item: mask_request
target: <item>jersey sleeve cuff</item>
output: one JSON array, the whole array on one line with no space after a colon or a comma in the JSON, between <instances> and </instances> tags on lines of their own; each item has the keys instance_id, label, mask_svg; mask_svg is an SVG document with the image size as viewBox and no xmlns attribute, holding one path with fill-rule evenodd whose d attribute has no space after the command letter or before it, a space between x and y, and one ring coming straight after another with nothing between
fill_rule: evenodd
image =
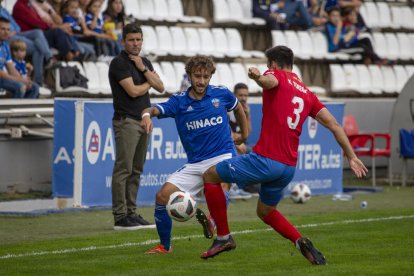
<instances>
[{"instance_id":1,"label":"jersey sleeve cuff","mask_svg":"<svg viewBox=\"0 0 414 276\"><path fill-rule=\"evenodd\" d=\"M165 110L164 109L161 105L157 104L153 106L158 109L162 115L165 114Z\"/></svg>"},{"instance_id":2,"label":"jersey sleeve cuff","mask_svg":"<svg viewBox=\"0 0 414 276\"><path fill-rule=\"evenodd\" d=\"M233 111L236 107L238 103L237 97L236 100L232 107L229 109L227 110L229 111Z\"/></svg>"}]
</instances>

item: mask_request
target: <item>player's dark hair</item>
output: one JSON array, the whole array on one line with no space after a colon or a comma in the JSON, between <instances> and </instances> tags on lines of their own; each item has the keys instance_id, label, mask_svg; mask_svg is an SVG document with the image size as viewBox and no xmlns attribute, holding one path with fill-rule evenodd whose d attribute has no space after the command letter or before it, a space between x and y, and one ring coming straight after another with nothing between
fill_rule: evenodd
<instances>
[{"instance_id":1,"label":"player's dark hair","mask_svg":"<svg viewBox=\"0 0 414 276\"><path fill-rule=\"evenodd\" d=\"M267 50L266 50L265 54L267 58L269 64L273 61L281 68L285 68L292 69L294 59L294 55L292 50L289 48L285 46L276 46Z\"/></svg>"},{"instance_id":2,"label":"player's dark hair","mask_svg":"<svg viewBox=\"0 0 414 276\"><path fill-rule=\"evenodd\" d=\"M344 17L349 16L353 11L354 13L354 8L353 8L347 7L349 8L344 8L340 10L341 16Z\"/></svg>"},{"instance_id":3,"label":"player's dark hair","mask_svg":"<svg viewBox=\"0 0 414 276\"><path fill-rule=\"evenodd\" d=\"M212 76L215 72L216 68L213 60L211 57L203 55L198 55L193 57L192 57L187 61L185 66L185 70L188 76L193 72L194 72L199 69L207 69L211 74Z\"/></svg>"},{"instance_id":4,"label":"player's dark hair","mask_svg":"<svg viewBox=\"0 0 414 276\"><path fill-rule=\"evenodd\" d=\"M141 33L142 36L143 34L142 29L138 23L134 22L134 23L127 24L124 28L123 26L122 35L124 41L127 35L127 34L132 33Z\"/></svg>"},{"instance_id":5,"label":"player's dark hair","mask_svg":"<svg viewBox=\"0 0 414 276\"><path fill-rule=\"evenodd\" d=\"M238 83L234 86L233 93L236 94L238 93L236 92L240 89L248 89L248 86L244 83Z\"/></svg>"},{"instance_id":6,"label":"player's dark hair","mask_svg":"<svg viewBox=\"0 0 414 276\"><path fill-rule=\"evenodd\" d=\"M0 22L5 23L10 23L10 20L6 18L2 17L0 17Z\"/></svg>"}]
</instances>

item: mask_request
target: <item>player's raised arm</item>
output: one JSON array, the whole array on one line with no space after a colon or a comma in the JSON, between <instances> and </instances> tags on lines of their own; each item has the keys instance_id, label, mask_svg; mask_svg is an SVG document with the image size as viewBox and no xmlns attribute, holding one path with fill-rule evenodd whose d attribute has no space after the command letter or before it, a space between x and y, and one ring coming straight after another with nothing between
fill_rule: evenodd
<instances>
[{"instance_id":1,"label":"player's raised arm","mask_svg":"<svg viewBox=\"0 0 414 276\"><path fill-rule=\"evenodd\" d=\"M331 113L325 108L320 111L316 117L317 121L321 123L322 125L326 127L334 134L335 138L343 150L349 162L351 168L355 175L359 178L367 175L368 169L364 165L361 160L357 158L349 141L343 129L339 124Z\"/></svg>"},{"instance_id":2,"label":"player's raised arm","mask_svg":"<svg viewBox=\"0 0 414 276\"><path fill-rule=\"evenodd\" d=\"M278 81L275 76L274 76L271 74L265 75L261 75L259 70L257 68L253 67L251 67L250 69L249 67L248 74L249 78L253 79L259 86L265 89L270 89L275 87L278 85Z\"/></svg>"},{"instance_id":3,"label":"player's raised arm","mask_svg":"<svg viewBox=\"0 0 414 276\"><path fill-rule=\"evenodd\" d=\"M145 130L148 134L152 131L153 127L153 123L152 122L151 117L158 116L160 115L160 111L156 108L154 107L151 107L144 109L141 114L142 119L141 124L141 125Z\"/></svg>"}]
</instances>

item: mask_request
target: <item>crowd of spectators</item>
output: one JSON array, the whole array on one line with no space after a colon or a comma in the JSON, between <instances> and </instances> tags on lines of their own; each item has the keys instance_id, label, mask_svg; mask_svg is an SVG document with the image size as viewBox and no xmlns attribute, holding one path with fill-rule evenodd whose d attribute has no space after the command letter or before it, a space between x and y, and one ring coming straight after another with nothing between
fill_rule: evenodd
<instances>
[{"instance_id":1,"label":"crowd of spectators","mask_svg":"<svg viewBox=\"0 0 414 276\"><path fill-rule=\"evenodd\" d=\"M122 0L107 0L107 7L103 7L103 0L17 0L11 11L2 6L2 0L0 0L0 24L2 28L0 32L0 68L1 72L0 83L0 88L8 91L13 98L36 98L39 94L39 88L44 86L45 71L60 61L87 61L106 60L118 54L122 50L121 39L121 30L130 18L126 16ZM12 44L19 48L11 49ZM20 54L24 52L24 56Z\"/></svg>"}]
</instances>

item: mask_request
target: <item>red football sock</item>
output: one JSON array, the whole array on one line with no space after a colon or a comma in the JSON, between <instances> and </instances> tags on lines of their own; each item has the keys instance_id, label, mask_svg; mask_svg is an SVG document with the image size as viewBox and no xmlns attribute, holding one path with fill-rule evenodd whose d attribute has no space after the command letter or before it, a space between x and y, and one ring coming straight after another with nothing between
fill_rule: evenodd
<instances>
[{"instance_id":1,"label":"red football sock","mask_svg":"<svg viewBox=\"0 0 414 276\"><path fill-rule=\"evenodd\" d=\"M284 237L290 240L295 244L298 239L302 237L301 236L300 234L293 225L289 223L286 219L280 212L275 209L267 214L264 218L264 222L269 225L276 231Z\"/></svg>"},{"instance_id":2,"label":"red football sock","mask_svg":"<svg viewBox=\"0 0 414 276\"><path fill-rule=\"evenodd\" d=\"M226 199L224 193L220 184L218 183L204 183L204 193L209 210L211 215L215 222L217 229L217 236L223 236L228 235L230 232L228 224L227 217Z\"/></svg>"}]
</instances>

